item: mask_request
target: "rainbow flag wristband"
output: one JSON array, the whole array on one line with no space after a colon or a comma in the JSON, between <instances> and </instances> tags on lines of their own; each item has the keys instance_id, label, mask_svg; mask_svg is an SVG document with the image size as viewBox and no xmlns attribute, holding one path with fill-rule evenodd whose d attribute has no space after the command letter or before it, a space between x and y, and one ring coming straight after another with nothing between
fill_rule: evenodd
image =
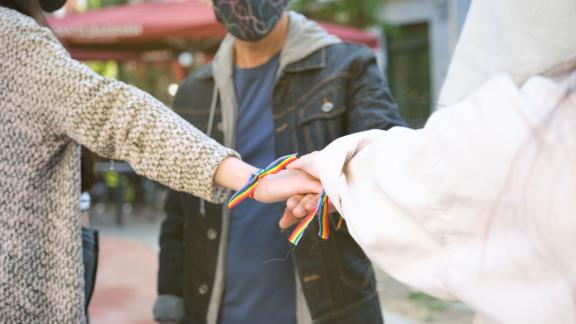
<instances>
[{"instance_id":1,"label":"rainbow flag wristband","mask_svg":"<svg viewBox=\"0 0 576 324\"><path fill-rule=\"evenodd\" d=\"M246 185L243 187L231 197L227 205L229 209L233 209L235 207L243 201L248 198L253 198L253 195L261 180L267 176L273 174L275 174L284 169L291 163L298 159L297 154L291 154L277 159L265 168L260 170L250 178Z\"/></svg>"},{"instance_id":2,"label":"rainbow flag wristband","mask_svg":"<svg viewBox=\"0 0 576 324\"><path fill-rule=\"evenodd\" d=\"M318 214L319 231L318 234L321 238L325 240L329 238L329 212L328 214L329 199L325 192L322 192L318 203L315 209L310 212L298 225L292 233L288 239L292 244L297 245L302 237L304 233L309 226L316 215Z\"/></svg>"}]
</instances>

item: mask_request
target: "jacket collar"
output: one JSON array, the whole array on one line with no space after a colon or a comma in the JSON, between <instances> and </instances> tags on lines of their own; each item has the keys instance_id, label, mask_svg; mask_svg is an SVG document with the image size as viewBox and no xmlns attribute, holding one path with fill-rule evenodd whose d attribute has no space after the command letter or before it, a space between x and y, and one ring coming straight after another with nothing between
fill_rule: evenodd
<instances>
[{"instance_id":1,"label":"jacket collar","mask_svg":"<svg viewBox=\"0 0 576 324\"><path fill-rule=\"evenodd\" d=\"M323 48L299 61L290 64L285 67L284 72L292 73L301 72L312 70L321 69L325 67L326 63L326 48ZM196 75L198 79L205 80L214 79L214 73L213 68L211 63L206 70L199 71Z\"/></svg>"},{"instance_id":2,"label":"jacket collar","mask_svg":"<svg viewBox=\"0 0 576 324\"><path fill-rule=\"evenodd\" d=\"M201 69L201 70L197 72L196 77L201 80L207 80L212 79L214 78L214 74L212 68L212 64L208 64L207 68L205 69Z\"/></svg>"},{"instance_id":3,"label":"jacket collar","mask_svg":"<svg viewBox=\"0 0 576 324\"><path fill-rule=\"evenodd\" d=\"M283 72L286 73L302 72L305 71L320 69L324 68L326 63L326 48L323 48L296 62L289 64L285 67Z\"/></svg>"}]
</instances>

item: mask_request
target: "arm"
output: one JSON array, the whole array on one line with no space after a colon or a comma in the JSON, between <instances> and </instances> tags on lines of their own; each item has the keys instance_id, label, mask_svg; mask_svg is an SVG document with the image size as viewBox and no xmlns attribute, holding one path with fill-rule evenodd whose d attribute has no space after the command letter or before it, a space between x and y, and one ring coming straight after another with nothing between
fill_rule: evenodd
<instances>
[{"instance_id":1,"label":"arm","mask_svg":"<svg viewBox=\"0 0 576 324\"><path fill-rule=\"evenodd\" d=\"M158 279L158 297L154 306L154 317L157 322L178 322L184 318L184 309L182 291L183 278L184 246L185 221L179 198L180 194L173 191L169 191L166 200L165 207L166 218L162 224L160 238L159 266Z\"/></svg>"},{"instance_id":2,"label":"arm","mask_svg":"<svg viewBox=\"0 0 576 324\"><path fill-rule=\"evenodd\" d=\"M352 72L348 109L348 134L373 129L381 129L386 130L395 126L404 126L405 124L401 117L396 103L390 91L388 83L385 77L380 70L377 64L376 58L372 52L364 48L360 48L358 56L351 68Z\"/></svg>"},{"instance_id":3,"label":"arm","mask_svg":"<svg viewBox=\"0 0 576 324\"><path fill-rule=\"evenodd\" d=\"M528 193L524 180L512 177L522 175L519 170L529 170L531 179L550 171L549 162L558 163L553 154L539 153L544 149L534 135L534 130L539 128L549 115L538 109L531 111L510 79L497 76L474 95L459 105L434 113L424 129L414 130L399 127L386 131L375 130L341 138L313 157L291 166L303 169L312 162L310 172L318 175L333 204L346 219L350 233L375 264L401 281L426 292L444 298L459 298L479 309L500 304L525 303L523 290L508 289L514 285L526 285L517 270L519 265L523 268L546 267L535 255L512 250L509 246L522 246L524 233L515 233L516 227L509 224L521 224L509 210L516 210L515 197ZM546 159L538 164L525 151L527 143L536 148L537 156ZM535 183L531 197L539 197L552 188ZM554 195L569 196L573 190L565 187L555 190ZM560 153L566 150L563 143L556 143ZM571 121L567 117L558 115L557 120ZM498 209L498 202L505 202L506 208ZM545 275L541 280L552 280L548 271ZM544 93L549 85L545 84L538 93ZM563 157L563 166L571 161ZM535 102L543 102L541 98L533 98ZM550 224L548 217L541 224ZM521 209L527 214L532 208ZM553 89L552 94L563 93ZM559 102L548 98L547 102Z\"/></svg>"},{"instance_id":4,"label":"arm","mask_svg":"<svg viewBox=\"0 0 576 324\"><path fill-rule=\"evenodd\" d=\"M14 89L22 89L22 96L44 96L44 107L24 107L34 114L42 113L54 136L66 136L104 157L128 161L137 173L168 186L175 190L190 193L212 202L223 202L228 192L225 188L237 190L243 186L256 169L240 160L235 152L222 146L182 119L154 98L132 86L97 75L86 66L70 58L66 51L47 29L35 26L29 37L17 39L23 43L15 47L22 50L21 56L28 58L19 71L29 77L17 79L23 84L13 84ZM318 187L304 175L294 175L293 187L286 186L275 196L268 195L263 189L255 193L256 199L262 202L283 201L292 194L303 193L311 186Z\"/></svg>"},{"instance_id":5,"label":"arm","mask_svg":"<svg viewBox=\"0 0 576 324\"><path fill-rule=\"evenodd\" d=\"M562 260L573 253L573 231L567 229L568 215L574 214L575 177L565 177L573 172L573 161L567 156L575 152L573 118L575 101L566 100L566 110L558 106L565 91L549 82L537 79L526 86L529 96L518 90L511 79L500 76L491 80L472 96L460 104L434 113L424 129L414 130L398 127L385 131L370 131L341 138L316 155L292 166L304 169L312 163L311 173L316 172L335 207L346 219L350 233L375 264L399 280L425 292L444 298L457 298L467 303L487 318L501 323L573 321L573 299L570 287L558 268ZM560 259L543 258L540 249L547 245L546 254ZM539 298L535 299L525 291L537 291Z\"/></svg>"},{"instance_id":6,"label":"arm","mask_svg":"<svg viewBox=\"0 0 576 324\"><path fill-rule=\"evenodd\" d=\"M223 147L183 120L155 98L136 88L115 80L105 78L93 72L86 66L70 58L66 51L48 30L39 27L30 36L23 39L19 47L23 49L22 57L26 57L27 61L22 68L27 75L26 84L16 85L25 91L24 96L44 95L45 106L28 108L43 111L57 136L66 136L104 157L127 161L137 173L159 182L179 191L185 191L212 201L223 201L227 191L213 182L217 168L226 157L237 157L237 153ZM241 184L228 182L224 185L236 187ZM232 173L223 168L221 172Z\"/></svg>"}]
</instances>

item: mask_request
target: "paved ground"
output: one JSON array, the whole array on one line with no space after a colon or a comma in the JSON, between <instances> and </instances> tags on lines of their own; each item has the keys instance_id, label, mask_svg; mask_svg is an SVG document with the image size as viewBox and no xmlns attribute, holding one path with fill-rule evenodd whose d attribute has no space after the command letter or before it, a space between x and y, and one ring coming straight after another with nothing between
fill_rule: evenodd
<instances>
[{"instance_id":1,"label":"paved ground","mask_svg":"<svg viewBox=\"0 0 576 324\"><path fill-rule=\"evenodd\" d=\"M95 292L90 311L91 324L141 324L154 323L151 312L155 296L157 261L157 240L159 228L158 217L135 220L128 220L127 225L121 228L115 226L108 220L94 222L101 232L101 253ZM472 322L471 314L462 304L447 303L416 294L382 273L378 273L379 287L387 324L466 324Z\"/></svg>"},{"instance_id":2,"label":"paved ground","mask_svg":"<svg viewBox=\"0 0 576 324\"><path fill-rule=\"evenodd\" d=\"M141 324L154 323L151 312L155 296L155 292L157 264L157 255L153 249L141 243L111 236L103 235L101 241L101 254L95 291L90 309L90 318L92 324Z\"/></svg>"}]
</instances>

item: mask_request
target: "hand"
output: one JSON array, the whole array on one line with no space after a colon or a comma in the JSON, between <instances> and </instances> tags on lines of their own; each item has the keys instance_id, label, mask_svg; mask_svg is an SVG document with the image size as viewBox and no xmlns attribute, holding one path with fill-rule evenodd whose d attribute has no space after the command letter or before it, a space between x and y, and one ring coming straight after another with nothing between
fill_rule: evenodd
<instances>
[{"instance_id":1,"label":"hand","mask_svg":"<svg viewBox=\"0 0 576 324\"><path fill-rule=\"evenodd\" d=\"M316 208L321 194L313 194L301 195L297 195L292 197L288 200L286 204L286 208L282 217L279 223L279 228L286 229L299 222L303 218Z\"/></svg>"},{"instance_id":2,"label":"hand","mask_svg":"<svg viewBox=\"0 0 576 324\"><path fill-rule=\"evenodd\" d=\"M301 195L297 195L292 197L287 201L286 208L282 217L279 223L279 228L286 229L299 222L317 207L320 198L320 194L312 193L314 194ZM332 204L329 202L329 213L336 211Z\"/></svg>"},{"instance_id":3,"label":"hand","mask_svg":"<svg viewBox=\"0 0 576 324\"><path fill-rule=\"evenodd\" d=\"M300 170L304 172L317 179L319 178L319 173L315 161L315 157L318 152L313 152L303 156L298 159L287 166L287 169L291 169Z\"/></svg>"},{"instance_id":4,"label":"hand","mask_svg":"<svg viewBox=\"0 0 576 324\"><path fill-rule=\"evenodd\" d=\"M295 170L283 170L276 174L266 176L260 183L254 193L254 199L260 202L265 203L283 202L294 196L307 194L311 193L318 194L322 193L322 186L318 180L307 174L301 171Z\"/></svg>"},{"instance_id":5,"label":"hand","mask_svg":"<svg viewBox=\"0 0 576 324\"><path fill-rule=\"evenodd\" d=\"M288 228L298 222L316 208L321 194L315 193L309 193L305 195L296 195L287 200L287 206L283 215L278 225L283 229ZM313 152L299 158L298 160L293 162L286 167L289 169L296 170L300 170L317 179L319 175L314 158L318 152ZM333 209L331 204L329 208Z\"/></svg>"}]
</instances>

